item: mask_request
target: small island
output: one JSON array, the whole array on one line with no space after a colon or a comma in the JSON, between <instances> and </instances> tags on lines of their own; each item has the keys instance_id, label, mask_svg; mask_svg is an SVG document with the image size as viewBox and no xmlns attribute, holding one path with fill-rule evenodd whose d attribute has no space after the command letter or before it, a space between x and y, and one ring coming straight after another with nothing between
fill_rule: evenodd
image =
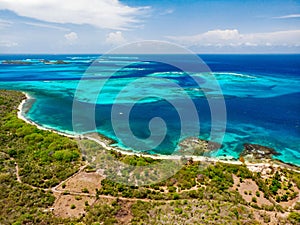
<instances>
[{"instance_id":1,"label":"small island","mask_svg":"<svg viewBox=\"0 0 300 225\"><path fill-rule=\"evenodd\" d=\"M2 61L2 64L9 65L32 65L32 62L25 61L19 60L6 60Z\"/></svg>"},{"instance_id":2,"label":"small island","mask_svg":"<svg viewBox=\"0 0 300 225\"><path fill-rule=\"evenodd\" d=\"M31 65L37 62L33 62L24 60L5 60L1 62L3 63L1 64L8 65ZM60 65L69 64L69 62L64 62L66 61L60 60L53 61L42 59L44 60L39 60L39 62L44 64L47 65Z\"/></svg>"},{"instance_id":3,"label":"small island","mask_svg":"<svg viewBox=\"0 0 300 225\"><path fill-rule=\"evenodd\" d=\"M62 60L53 61L45 60L40 60L41 63L48 65L58 65L69 64L69 63Z\"/></svg>"}]
</instances>

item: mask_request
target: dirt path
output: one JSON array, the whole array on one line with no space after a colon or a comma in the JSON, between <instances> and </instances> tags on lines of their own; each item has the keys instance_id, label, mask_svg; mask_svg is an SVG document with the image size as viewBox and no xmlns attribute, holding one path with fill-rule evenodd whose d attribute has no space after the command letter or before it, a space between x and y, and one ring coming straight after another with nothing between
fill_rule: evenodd
<instances>
[{"instance_id":1,"label":"dirt path","mask_svg":"<svg viewBox=\"0 0 300 225\"><path fill-rule=\"evenodd\" d=\"M63 193L64 191L57 190L58 187L62 186L62 184L73 178L83 171L87 166L87 164L86 164L82 166L81 166L78 171L71 176L67 178L68 179L62 181L57 185L56 186L51 188L52 189L43 189L46 190L50 190L55 193ZM83 194L89 194L87 193L80 193ZM75 194L78 195L78 193L74 193L75 196ZM89 195L84 195L87 196Z\"/></svg>"},{"instance_id":2,"label":"dirt path","mask_svg":"<svg viewBox=\"0 0 300 225\"><path fill-rule=\"evenodd\" d=\"M82 166L81 166L78 171L71 176L54 187L50 188L41 188L42 189L45 191L51 191L54 193L60 194L64 194L65 192L66 191L58 190L56 189L63 185L62 184L73 178L83 171L86 168L87 164ZM150 202L152 200L148 199L129 198L121 197L117 197L106 195L99 195L98 194L99 198L115 199L117 198L122 200L131 201L136 201L138 200ZM68 195L80 196L95 197L97 196L95 194L85 193L80 192L68 191ZM19 183L25 184L29 186L34 189L35 189L39 188L28 184L27 183L23 183L19 174L19 167L17 163L18 162L15 162L16 176ZM10 159L13 160L15 159Z\"/></svg>"},{"instance_id":3,"label":"dirt path","mask_svg":"<svg viewBox=\"0 0 300 225\"><path fill-rule=\"evenodd\" d=\"M19 183L22 183L19 173L19 167L17 163L18 162L15 162L15 167L17 180ZM15 160L11 158L11 160L14 160L15 161Z\"/></svg>"}]
</instances>

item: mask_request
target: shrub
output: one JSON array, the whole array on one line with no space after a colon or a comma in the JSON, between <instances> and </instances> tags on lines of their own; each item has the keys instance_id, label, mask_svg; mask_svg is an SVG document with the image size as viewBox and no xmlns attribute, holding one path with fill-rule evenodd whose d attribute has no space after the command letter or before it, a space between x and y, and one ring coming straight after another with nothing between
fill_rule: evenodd
<instances>
[{"instance_id":1,"label":"shrub","mask_svg":"<svg viewBox=\"0 0 300 225\"><path fill-rule=\"evenodd\" d=\"M291 221L298 223L300 223L300 214L296 212L292 212L288 215L288 219Z\"/></svg>"},{"instance_id":2,"label":"shrub","mask_svg":"<svg viewBox=\"0 0 300 225\"><path fill-rule=\"evenodd\" d=\"M63 192L63 195L69 195L70 193L70 192L66 190L66 191Z\"/></svg>"},{"instance_id":3,"label":"shrub","mask_svg":"<svg viewBox=\"0 0 300 225\"><path fill-rule=\"evenodd\" d=\"M182 208L175 208L174 210L176 214L182 214L183 211Z\"/></svg>"},{"instance_id":4,"label":"shrub","mask_svg":"<svg viewBox=\"0 0 300 225\"><path fill-rule=\"evenodd\" d=\"M288 201L288 195L284 194L286 195L281 196L281 201Z\"/></svg>"},{"instance_id":5,"label":"shrub","mask_svg":"<svg viewBox=\"0 0 300 225\"><path fill-rule=\"evenodd\" d=\"M264 213L263 217L264 223L269 223L271 220L270 216L265 213Z\"/></svg>"},{"instance_id":6,"label":"shrub","mask_svg":"<svg viewBox=\"0 0 300 225\"><path fill-rule=\"evenodd\" d=\"M75 196L75 200L79 201L80 200L83 198L80 196Z\"/></svg>"},{"instance_id":7,"label":"shrub","mask_svg":"<svg viewBox=\"0 0 300 225\"><path fill-rule=\"evenodd\" d=\"M173 200L178 200L180 197L178 193L174 193L173 196Z\"/></svg>"},{"instance_id":8,"label":"shrub","mask_svg":"<svg viewBox=\"0 0 300 225\"><path fill-rule=\"evenodd\" d=\"M294 207L295 210L300 210L300 202L296 202L295 206Z\"/></svg>"},{"instance_id":9,"label":"shrub","mask_svg":"<svg viewBox=\"0 0 300 225\"><path fill-rule=\"evenodd\" d=\"M176 192L176 187L172 186L170 186L169 188L168 186L168 191L171 192Z\"/></svg>"},{"instance_id":10,"label":"shrub","mask_svg":"<svg viewBox=\"0 0 300 225\"><path fill-rule=\"evenodd\" d=\"M87 188L83 188L82 191L82 193L89 193L89 190Z\"/></svg>"}]
</instances>

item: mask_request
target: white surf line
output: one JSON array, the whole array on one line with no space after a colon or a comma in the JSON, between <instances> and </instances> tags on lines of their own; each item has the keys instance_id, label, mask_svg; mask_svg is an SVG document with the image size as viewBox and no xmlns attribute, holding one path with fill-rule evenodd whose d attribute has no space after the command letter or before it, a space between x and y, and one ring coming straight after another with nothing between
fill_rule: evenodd
<instances>
[{"instance_id":1,"label":"white surf line","mask_svg":"<svg viewBox=\"0 0 300 225\"><path fill-rule=\"evenodd\" d=\"M60 132L50 128L46 128L26 118L23 114L23 109L24 105L29 99L33 99L28 93L22 92L26 97L21 103L18 108L18 118L21 119L27 123L35 126L39 129L48 131L64 136L75 139L83 139L85 138L92 141L96 142L108 151L112 150L120 153L126 155L135 155L141 157L148 157L153 159L164 160L174 160L191 159L194 161L217 163L218 162L236 165L241 165L245 164L246 166L253 167L265 167L270 165L283 168L288 168L281 165L276 164L275 162L271 162L271 164L267 162L255 163L246 162L244 163L240 161L236 160L225 160L221 159L202 156L184 155L152 155L143 153L139 153L130 151L122 150L106 145L106 143L95 138L85 135L73 135L62 132ZM296 172L300 172L295 169L291 169Z\"/></svg>"}]
</instances>

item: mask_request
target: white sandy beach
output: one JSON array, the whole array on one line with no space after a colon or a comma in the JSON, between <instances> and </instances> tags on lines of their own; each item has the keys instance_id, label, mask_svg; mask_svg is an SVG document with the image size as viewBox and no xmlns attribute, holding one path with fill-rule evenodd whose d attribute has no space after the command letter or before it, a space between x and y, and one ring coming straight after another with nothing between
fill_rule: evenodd
<instances>
[{"instance_id":1,"label":"white sandy beach","mask_svg":"<svg viewBox=\"0 0 300 225\"><path fill-rule=\"evenodd\" d=\"M86 135L73 135L57 131L53 129L47 128L44 127L26 118L23 114L23 110L24 106L29 99L33 99L28 93L22 92L27 97L21 103L18 108L18 118L28 123L37 127L38 129L50 131L67 137L77 139L81 139L85 138L94 141L100 145L107 150L113 150L121 153L127 155L133 155L145 157L149 157L154 159L171 160L180 160L184 158L187 159L193 159L193 161L209 162L214 163L219 162L240 165L246 164L249 170L255 172L259 172L271 166L276 167L284 167L281 165L279 165L274 162L269 162L253 163L247 162L243 163L240 161L231 159L227 159L214 158L202 156L194 156L184 155L186 156L178 155L157 155L143 154L131 151L121 150L119 148L115 148L111 146L109 146L104 142L96 138ZM300 171L294 170L298 172Z\"/></svg>"},{"instance_id":2,"label":"white sandy beach","mask_svg":"<svg viewBox=\"0 0 300 225\"><path fill-rule=\"evenodd\" d=\"M67 137L72 138L79 138L80 136L79 134L78 136L65 133L57 131L53 129L44 127L26 118L23 114L24 114L23 110L24 106L28 100L33 99L28 93L24 92L21 92L26 96L26 100L25 98L18 107L18 112L17 114L19 119L21 119L27 123L36 126L38 129L43 130L50 131Z\"/></svg>"}]
</instances>

